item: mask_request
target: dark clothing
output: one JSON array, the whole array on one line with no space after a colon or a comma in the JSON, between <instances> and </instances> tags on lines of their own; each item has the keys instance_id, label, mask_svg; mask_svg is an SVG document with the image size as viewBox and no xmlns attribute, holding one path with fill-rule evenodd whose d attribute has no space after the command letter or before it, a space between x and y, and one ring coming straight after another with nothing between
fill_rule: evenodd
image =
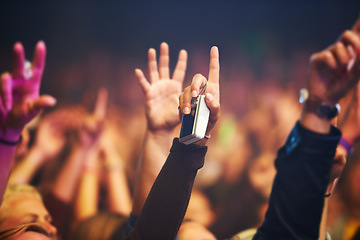
<instances>
[{"instance_id":1,"label":"dark clothing","mask_svg":"<svg viewBox=\"0 0 360 240\"><path fill-rule=\"evenodd\" d=\"M287 140L285 146L279 150L275 164L277 171L269 201L269 206L263 224L258 230L254 238L256 240L280 240L284 239L289 240L295 239L310 240L318 239L319 230L324 202L324 195L329 183L330 172L337 146L341 136L341 132L332 126L330 133L325 135L317 134L306 129L297 123Z\"/></svg>"},{"instance_id":2,"label":"dark clothing","mask_svg":"<svg viewBox=\"0 0 360 240\"><path fill-rule=\"evenodd\" d=\"M133 216L127 224L134 227L134 218L136 222L134 228L130 230L127 237L123 238L123 231L116 231L112 239L151 240L151 239L162 240L168 240L175 239L181 224L187 208L192 190L193 185L197 171L204 165L204 158L207 151L207 147L202 147L194 144L186 145L179 142L178 138L175 138L169 155L166 161L154 183L141 212L137 220Z\"/></svg>"},{"instance_id":3,"label":"dark clothing","mask_svg":"<svg viewBox=\"0 0 360 240\"><path fill-rule=\"evenodd\" d=\"M59 235L61 235L62 239L66 239L66 234L68 233L70 222L71 212L72 208L71 205L66 203L62 201L51 192L47 192L43 194L43 200L44 204L48 210L52 217L53 221L53 225L56 226Z\"/></svg>"}]
</instances>

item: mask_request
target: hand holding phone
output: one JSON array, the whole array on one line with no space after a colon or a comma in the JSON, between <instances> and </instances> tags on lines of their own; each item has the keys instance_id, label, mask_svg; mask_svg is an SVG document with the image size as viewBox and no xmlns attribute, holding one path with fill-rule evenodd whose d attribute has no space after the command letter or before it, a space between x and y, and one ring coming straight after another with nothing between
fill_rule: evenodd
<instances>
[{"instance_id":1,"label":"hand holding phone","mask_svg":"<svg viewBox=\"0 0 360 240\"><path fill-rule=\"evenodd\" d=\"M205 95L199 95L196 99L194 106L191 110L191 113L182 116L181 128L180 133L180 137L179 141L187 145L199 141L204 138L208 123L209 119L210 111L205 102Z\"/></svg>"}]
</instances>

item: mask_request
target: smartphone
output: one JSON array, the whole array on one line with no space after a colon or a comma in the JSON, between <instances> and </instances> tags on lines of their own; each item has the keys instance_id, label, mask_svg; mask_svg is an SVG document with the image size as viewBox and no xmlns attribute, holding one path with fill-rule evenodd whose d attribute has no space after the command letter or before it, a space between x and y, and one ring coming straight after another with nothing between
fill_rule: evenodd
<instances>
[{"instance_id":1,"label":"smartphone","mask_svg":"<svg viewBox=\"0 0 360 240\"><path fill-rule=\"evenodd\" d=\"M191 109L191 113L186 115L184 114L182 117L179 141L187 145L199 141L204 138L206 131L209 119L210 111L206 105L205 99L205 95L199 95L196 100L195 106Z\"/></svg>"}]
</instances>

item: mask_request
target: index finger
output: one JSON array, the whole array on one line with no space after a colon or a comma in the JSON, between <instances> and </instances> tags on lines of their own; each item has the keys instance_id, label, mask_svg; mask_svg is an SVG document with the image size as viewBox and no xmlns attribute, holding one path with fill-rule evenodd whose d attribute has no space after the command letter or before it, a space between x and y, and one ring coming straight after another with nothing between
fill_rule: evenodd
<instances>
[{"instance_id":1,"label":"index finger","mask_svg":"<svg viewBox=\"0 0 360 240\"><path fill-rule=\"evenodd\" d=\"M204 88L205 88L207 84L207 80L204 76L200 74L196 74L193 78L192 80L191 87L191 96L192 98L196 98Z\"/></svg>"},{"instance_id":2,"label":"index finger","mask_svg":"<svg viewBox=\"0 0 360 240\"><path fill-rule=\"evenodd\" d=\"M18 42L14 44L13 51L13 69L12 74L14 78L21 77L23 74L25 62L25 56L24 49L23 45L19 42Z\"/></svg>"},{"instance_id":3,"label":"index finger","mask_svg":"<svg viewBox=\"0 0 360 240\"><path fill-rule=\"evenodd\" d=\"M44 42L43 41L39 41L36 46L35 48L34 57L32 63L33 68L34 68L42 73L45 66L46 52L46 47Z\"/></svg>"},{"instance_id":4,"label":"index finger","mask_svg":"<svg viewBox=\"0 0 360 240\"><path fill-rule=\"evenodd\" d=\"M217 47L215 46L214 45L211 49L210 56L209 75L208 79L209 83L219 83L219 74L220 70L219 57L219 52Z\"/></svg>"},{"instance_id":5,"label":"index finger","mask_svg":"<svg viewBox=\"0 0 360 240\"><path fill-rule=\"evenodd\" d=\"M108 99L108 92L105 88L101 88L98 92L97 98L94 111L94 115L97 119L101 120L105 119L107 105Z\"/></svg>"},{"instance_id":6,"label":"index finger","mask_svg":"<svg viewBox=\"0 0 360 240\"><path fill-rule=\"evenodd\" d=\"M358 33L360 33L360 13L355 23L352 28L352 30Z\"/></svg>"}]
</instances>

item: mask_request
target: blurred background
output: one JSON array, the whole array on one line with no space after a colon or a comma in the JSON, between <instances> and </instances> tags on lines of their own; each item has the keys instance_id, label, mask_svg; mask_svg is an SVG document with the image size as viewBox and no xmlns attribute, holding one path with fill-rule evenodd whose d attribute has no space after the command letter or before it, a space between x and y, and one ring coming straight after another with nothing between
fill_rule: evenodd
<instances>
[{"instance_id":1,"label":"blurred background","mask_svg":"<svg viewBox=\"0 0 360 240\"><path fill-rule=\"evenodd\" d=\"M189 53L189 62L186 80L190 81L193 75L198 72L207 74L208 55L211 46L217 45L220 51L223 85L233 82L241 85L240 81L254 81L258 82L271 77L283 84L303 84L307 60L310 54L322 49L334 41L345 29L350 28L359 13L360 1L253 1L249 2L233 1L64 1L60 2L44 1L0 1L0 25L3 36L0 40L0 70L10 69L11 50L14 42L20 41L24 44L28 58L31 59L34 45L39 39L44 40L48 48L47 64L43 84L43 92L47 92L68 103L79 102L87 88L103 86L109 88L111 99L117 104L125 106L142 101L133 71L137 67L145 68L147 57L147 50L151 47L158 49L161 42L166 41L170 47L171 63L174 67L179 49L186 49ZM233 88L235 90L223 92L223 98L237 91ZM243 80L239 74L251 75Z\"/></svg>"},{"instance_id":2,"label":"blurred background","mask_svg":"<svg viewBox=\"0 0 360 240\"><path fill-rule=\"evenodd\" d=\"M188 66L184 87L190 83L193 75L197 73L208 74L209 53L211 46L218 45L220 53L222 117L214 132L213 140L209 142L209 150L205 167L200 172L196 181L196 188L201 194L200 206L208 206L215 217L207 217L202 224L208 227L221 239L245 229L258 226L263 219L275 172L273 164L277 149L282 145L300 114L301 106L298 102L298 90L305 86L307 66L310 55L323 49L334 42L343 31L350 28L360 13L360 0L326 1L202 1L30 1L24 2L0 1L0 71L11 70L12 46L17 41L24 43L27 59L32 59L33 50L37 40L45 40L48 52L41 92L55 96L58 100L57 108L81 104L91 111L99 88L104 87L108 90L111 109L118 114L117 125L120 137L119 152L127 163L127 174L130 190L133 186L134 172L146 125L143 107L144 98L134 73L134 68L142 68L147 75L147 52L150 47L158 50L162 41L170 45L170 66L174 69L179 51L185 48L188 52Z\"/></svg>"}]
</instances>

